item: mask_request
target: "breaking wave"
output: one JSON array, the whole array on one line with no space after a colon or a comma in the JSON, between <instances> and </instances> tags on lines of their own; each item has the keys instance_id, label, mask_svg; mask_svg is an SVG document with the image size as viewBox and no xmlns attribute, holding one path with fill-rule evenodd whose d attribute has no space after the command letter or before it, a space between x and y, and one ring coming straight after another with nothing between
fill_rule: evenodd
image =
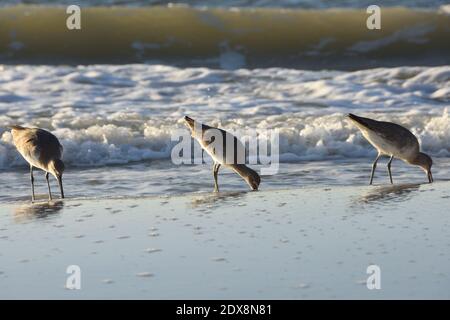
<instances>
[{"instance_id":1,"label":"breaking wave","mask_svg":"<svg viewBox=\"0 0 450 320\"><path fill-rule=\"evenodd\" d=\"M354 69L384 66L421 65L435 65L450 64L450 16L445 9L410 9L403 7L382 7L382 30L368 30L366 26L367 12L363 9L330 9L224 8L205 8L181 6L125 7L82 7L82 29L73 31L66 28L66 7L19 5L0 7L0 62L7 63L83 64L98 63L137 63L148 62L190 66L203 66L227 69L267 67L283 67L309 69Z\"/></svg>"},{"instance_id":2,"label":"breaking wave","mask_svg":"<svg viewBox=\"0 0 450 320\"><path fill-rule=\"evenodd\" d=\"M204 68L181 68L159 65L136 65L51 66L0 66L0 169L26 164L12 145L11 136L6 126L12 124L47 128L58 136L65 148L63 159L72 166L92 166L113 165L157 159L170 159L171 149L176 142L170 140L174 130L185 129L182 117L188 115L202 122L232 130L254 130L279 129L281 161L319 160L374 156L375 152L353 125L346 120L345 115L349 112L403 124L418 136L425 151L437 157L450 157L450 67L404 67L371 69L352 72L336 71L310 71L276 68L248 70L220 70Z\"/></svg>"}]
</instances>

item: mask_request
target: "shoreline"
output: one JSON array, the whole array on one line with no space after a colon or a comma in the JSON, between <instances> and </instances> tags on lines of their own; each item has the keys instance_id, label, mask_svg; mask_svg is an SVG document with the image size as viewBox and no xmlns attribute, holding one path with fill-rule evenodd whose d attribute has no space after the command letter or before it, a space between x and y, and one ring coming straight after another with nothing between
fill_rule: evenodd
<instances>
[{"instance_id":1,"label":"shoreline","mask_svg":"<svg viewBox=\"0 0 450 320\"><path fill-rule=\"evenodd\" d=\"M29 200L12 200L0 202L0 206L17 205L36 205L45 204L51 202L62 202L67 203L80 201L84 202L132 200L140 201L177 198L186 198L200 196L223 198L231 195L240 194L257 193L291 192L300 191L298 192L309 191L329 191L333 190L342 191L346 189L358 189L373 188L374 190L381 189L391 189L395 190L397 188L402 189L411 186L426 186L431 184L427 182L395 183L393 185L386 183L375 183L371 185L361 183L349 185L347 184L326 184L314 185L306 184L302 186L283 187L267 189L262 189L254 191L250 190L222 190L217 193L206 189L197 191L166 194L153 194L132 196L128 195L121 196L119 195L110 196L102 195L97 196L67 197L64 200L59 198L58 193L52 195L55 197L51 200L47 200L48 194L44 193L36 194L37 201L33 203ZM449 184L450 180L436 180L431 185Z\"/></svg>"}]
</instances>

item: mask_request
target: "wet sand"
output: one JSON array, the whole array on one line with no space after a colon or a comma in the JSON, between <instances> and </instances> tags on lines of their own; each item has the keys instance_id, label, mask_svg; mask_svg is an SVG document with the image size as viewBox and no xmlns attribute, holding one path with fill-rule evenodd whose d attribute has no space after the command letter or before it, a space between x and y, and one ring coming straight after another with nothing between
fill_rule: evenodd
<instances>
[{"instance_id":1,"label":"wet sand","mask_svg":"<svg viewBox=\"0 0 450 320\"><path fill-rule=\"evenodd\" d=\"M78 199L31 204L27 202L0 204L0 299L34 298L79 299L83 298L168 299L301 299L317 298L332 299L450 298L450 217L448 210L450 199L450 182L438 182L431 185L405 185L366 187L328 187L270 191L205 193L166 197L111 199L104 200ZM68 265L78 265L81 269L81 290L65 289ZM368 265L377 264L381 270L381 290L369 290L366 285Z\"/></svg>"}]
</instances>

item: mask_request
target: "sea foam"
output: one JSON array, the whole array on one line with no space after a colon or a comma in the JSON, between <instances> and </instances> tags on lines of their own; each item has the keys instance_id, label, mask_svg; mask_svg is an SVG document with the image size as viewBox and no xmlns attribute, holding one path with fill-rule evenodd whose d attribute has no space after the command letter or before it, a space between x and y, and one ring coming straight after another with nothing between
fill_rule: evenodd
<instances>
[{"instance_id":1,"label":"sea foam","mask_svg":"<svg viewBox=\"0 0 450 320\"><path fill-rule=\"evenodd\" d=\"M186 129L182 120L185 115L209 124L231 130L257 130L278 129L280 136L280 161L288 162L374 156L375 152L353 125L346 120L346 114L350 112L404 125L417 135L425 151L437 157L450 157L450 125L449 110L450 66L381 68L351 72L333 71L309 71L277 68L259 69L218 70L205 68L179 68L160 65L97 65L73 67L33 66L3 66L0 75L0 169L26 164L13 147L11 135L5 126L13 124L46 128L58 136L64 146L64 160L71 166L92 166L113 165L157 159L170 159L171 150L176 141L170 141L173 130Z\"/></svg>"}]
</instances>

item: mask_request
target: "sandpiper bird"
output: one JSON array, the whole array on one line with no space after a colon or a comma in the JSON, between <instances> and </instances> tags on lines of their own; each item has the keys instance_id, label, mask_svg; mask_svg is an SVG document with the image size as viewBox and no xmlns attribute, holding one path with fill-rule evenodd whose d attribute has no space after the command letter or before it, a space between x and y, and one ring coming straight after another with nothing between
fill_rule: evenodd
<instances>
[{"instance_id":1,"label":"sandpiper bird","mask_svg":"<svg viewBox=\"0 0 450 320\"><path fill-rule=\"evenodd\" d=\"M186 116L184 119L191 132L192 137L196 139L204 150L211 156L214 162L213 169L213 174L215 186L214 192L219 191L217 174L221 165L228 167L234 171L245 180L252 190L258 190L259 185L261 180L259 175L253 170L245 165L245 147L237 138L224 130L206 125L195 121L191 118ZM233 152L227 152L226 146L232 140ZM216 136L222 138L222 144L214 143Z\"/></svg>"},{"instance_id":2,"label":"sandpiper bird","mask_svg":"<svg viewBox=\"0 0 450 320\"><path fill-rule=\"evenodd\" d=\"M383 122L361 117L351 114L347 115L356 125L361 131L364 137L377 149L378 155L373 164L371 173L370 184L372 184L377 163L381 156L389 156L390 158L387 166L391 184L393 183L391 168L391 163L394 158L398 158L410 164L420 166L426 172L429 182L433 183L433 177L431 172L432 160L430 156L420 151L420 147L417 138L407 129L397 124L387 122Z\"/></svg>"},{"instance_id":3,"label":"sandpiper bird","mask_svg":"<svg viewBox=\"0 0 450 320\"><path fill-rule=\"evenodd\" d=\"M61 194L61 198L64 198L62 179L63 172L65 167L63 161L61 160L63 148L58 139L51 133L42 129L36 128L28 128L15 125L14 126L10 126L14 144L19 152L30 165L31 186L32 196L32 201L35 201L33 167L38 168L46 172L45 176L47 181L49 195L49 199L52 200L52 197L49 180L49 173L51 173L58 181Z\"/></svg>"}]
</instances>

